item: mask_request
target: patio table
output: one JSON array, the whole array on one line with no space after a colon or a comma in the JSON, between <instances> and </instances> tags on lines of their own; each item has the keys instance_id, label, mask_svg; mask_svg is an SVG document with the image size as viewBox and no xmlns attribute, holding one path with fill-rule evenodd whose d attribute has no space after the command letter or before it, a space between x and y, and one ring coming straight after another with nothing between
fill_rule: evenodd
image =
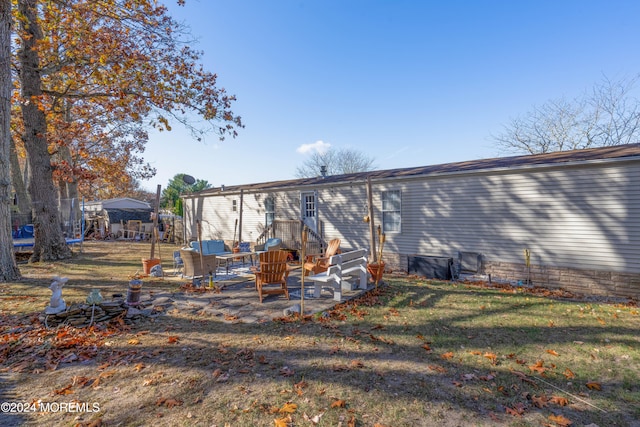
<instances>
[{"instance_id":1,"label":"patio table","mask_svg":"<svg viewBox=\"0 0 640 427\"><path fill-rule=\"evenodd\" d=\"M236 253L231 253L227 254L217 255L216 258L220 259L225 260L225 266L227 276L229 273L229 264L232 264L234 260L241 258L244 265L245 261L245 257L249 256L251 263L252 267L254 264L254 258L255 252L238 252Z\"/></svg>"}]
</instances>

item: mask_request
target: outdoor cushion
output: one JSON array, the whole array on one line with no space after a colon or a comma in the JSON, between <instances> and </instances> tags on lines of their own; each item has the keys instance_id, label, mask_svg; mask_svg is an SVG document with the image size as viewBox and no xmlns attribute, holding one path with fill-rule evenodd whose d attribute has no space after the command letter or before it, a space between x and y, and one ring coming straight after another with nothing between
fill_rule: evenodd
<instances>
[{"instance_id":1,"label":"outdoor cushion","mask_svg":"<svg viewBox=\"0 0 640 427\"><path fill-rule=\"evenodd\" d=\"M229 253L225 249L224 240L202 240L202 249L203 255L218 254L224 254ZM194 250L199 252L200 244L196 241L191 242L191 246Z\"/></svg>"},{"instance_id":2,"label":"outdoor cushion","mask_svg":"<svg viewBox=\"0 0 640 427\"><path fill-rule=\"evenodd\" d=\"M280 245L282 241L278 238L269 238L266 242L264 248L265 251L268 251L269 247Z\"/></svg>"}]
</instances>

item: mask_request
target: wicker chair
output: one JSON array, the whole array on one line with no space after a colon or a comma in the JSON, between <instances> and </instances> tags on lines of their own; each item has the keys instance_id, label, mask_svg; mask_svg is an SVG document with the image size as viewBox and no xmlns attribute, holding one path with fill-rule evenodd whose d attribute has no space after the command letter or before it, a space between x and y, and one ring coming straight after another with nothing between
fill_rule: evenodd
<instances>
[{"instance_id":1,"label":"wicker chair","mask_svg":"<svg viewBox=\"0 0 640 427\"><path fill-rule=\"evenodd\" d=\"M180 256L184 264L183 276L190 277L205 276L203 275L212 274L215 276L218 265L218 261L215 254L203 255L202 258L202 265L201 267L200 253L194 250L180 249Z\"/></svg>"}]
</instances>

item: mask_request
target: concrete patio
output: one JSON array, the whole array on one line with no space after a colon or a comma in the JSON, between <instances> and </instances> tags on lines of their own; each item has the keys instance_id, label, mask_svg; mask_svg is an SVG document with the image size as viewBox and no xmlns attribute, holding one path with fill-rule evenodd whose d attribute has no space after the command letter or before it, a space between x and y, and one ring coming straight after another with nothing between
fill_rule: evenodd
<instances>
[{"instance_id":1,"label":"concrete patio","mask_svg":"<svg viewBox=\"0 0 640 427\"><path fill-rule=\"evenodd\" d=\"M169 314L180 313L215 317L226 323L245 323L266 322L284 315L284 311L300 303L301 279L301 270L299 266L294 266L289 274L287 285L290 296L289 301L282 295L269 295L260 303L254 283L254 277L246 264L239 267L231 268L229 277L224 274L224 269L219 269L214 284L218 290L208 288L208 283L204 283L204 288L191 286L193 279L175 276L169 271L165 279L181 284L181 290L177 292L155 292L147 287L140 298L150 308L160 307ZM329 290L323 290L320 298L313 298L313 283L305 282L304 314L310 315L328 310L338 304ZM343 290L341 303L363 294L364 290L358 289L353 291ZM370 284L369 289L374 285Z\"/></svg>"}]
</instances>

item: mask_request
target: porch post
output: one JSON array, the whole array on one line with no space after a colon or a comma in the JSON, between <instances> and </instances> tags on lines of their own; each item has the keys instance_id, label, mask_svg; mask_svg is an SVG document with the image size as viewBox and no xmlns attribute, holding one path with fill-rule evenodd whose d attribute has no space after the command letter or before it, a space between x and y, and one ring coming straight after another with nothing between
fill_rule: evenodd
<instances>
[{"instance_id":1,"label":"porch post","mask_svg":"<svg viewBox=\"0 0 640 427\"><path fill-rule=\"evenodd\" d=\"M371 249L370 247L371 258L373 263L377 263L376 242L376 231L374 223L374 213L372 201L372 192L371 177L368 175L366 183L367 197L368 213L370 221L369 220L370 237Z\"/></svg>"}]
</instances>

